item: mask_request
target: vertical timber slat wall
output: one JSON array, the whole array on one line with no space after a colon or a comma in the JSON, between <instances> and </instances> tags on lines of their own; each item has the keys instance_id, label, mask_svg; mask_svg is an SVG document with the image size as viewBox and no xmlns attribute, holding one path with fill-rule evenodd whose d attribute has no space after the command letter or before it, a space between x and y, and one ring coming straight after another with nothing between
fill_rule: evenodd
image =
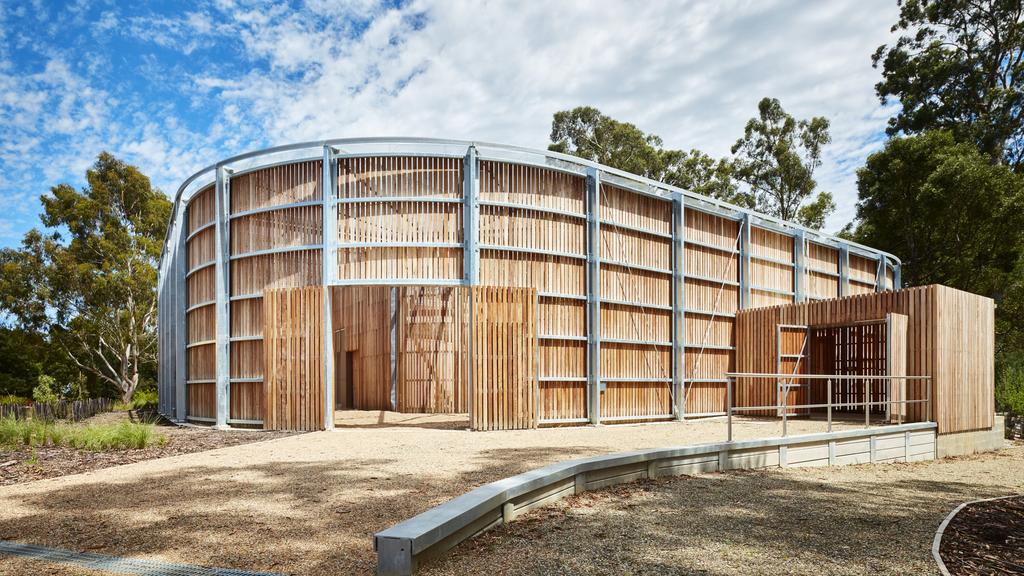
<instances>
[{"instance_id":1,"label":"vertical timber slat wall","mask_svg":"<svg viewBox=\"0 0 1024 576\"><path fill-rule=\"evenodd\" d=\"M898 287L896 261L852 245L606 170L561 159L530 165L495 153L492 145L465 143L420 156L384 146L376 154L357 152L326 142L313 158L247 166L230 160L222 163L225 221L217 226L214 186L199 187L187 202L183 237L186 296L184 370L160 370L162 379L185 372L185 415L198 423L217 419L217 330L227 330L224 372L227 425L260 426L265 410L264 290L333 284L324 295L324 357L360 375L351 391L341 385L347 375L326 365L323 376L335 382L324 402L340 407L413 411L471 411L468 294L459 291L473 285L536 289L536 418L539 425L661 419L719 414L725 410L724 373L736 367L736 311ZM215 288L218 228L223 231L228 306L218 327ZM393 336L385 319L393 308L399 316ZM161 361L173 339L161 337ZM323 180L330 178L334 193L323 193ZM393 305L382 295L393 288L397 298ZM588 176L594 180L594 198L588 198ZM162 399L162 411L174 410ZM160 322L171 316L161 309Z\"/></svg>"},{"instance_id":2,"label":"vertical timber slat wall","mask_svg":"<svg viewBox=\"0 0 1024 576\"><path fill-rule=\"evenodd\" d=\"M266 400L262 420L266 428L311 431L323 428L324 414L323 408L325 391L323 372L323 287L310 286L301 288L267 289L263 296L265 361L263 395Z\"/></svg>"},{"instance_id":3,"label":"vertical timber slat wall","mask_svg":"<svg viewBox=\"0 0 1024 576\"><path fill-rule=\"evenodd\" d=\"M536 290L531 288L517 288L481 286L469 288L472 310L473 363L471 389L472 398L471 427L477 430L500 430L533 428L537 426L537 402L538 392L536 370Z\"/></svg>"},{"instance_id":4,"label":"vertical timber slat wall","mask_svg":"<svg viewBox=\"0 0 1024 576\"><path fill-rule=\"evenodd\" d=\"M932 407L930 418L937 423L939 434L988 429L994 424L994 302L990 299L943 286L931 285L881 293L863 294L827 301L801 303L742 311L738 314L736 327L740 343L736 369L741 372L773 372L776 368L776 326L793 324L810 326L819 344L812 345L811 370L835 373L877 374L884 371L905 370L905 375L931 377ZM736 405L772 404L775 380L754 382L739 390ZM834 401L862 401L863 388L856 386L847 390L837 386ZM894 323L905 335L896 342L886 343L888 316L904 315L905 320L897 318ZM923 399L927 397L926 385L919 380L907 383L907 399ZM924 420L925 404L912 404L906 408L908 421ZM888 354L901 354L900 358L886 364ZM877 385L870 391L873 396L883 395Z\"/></svg>"}]
</instances>

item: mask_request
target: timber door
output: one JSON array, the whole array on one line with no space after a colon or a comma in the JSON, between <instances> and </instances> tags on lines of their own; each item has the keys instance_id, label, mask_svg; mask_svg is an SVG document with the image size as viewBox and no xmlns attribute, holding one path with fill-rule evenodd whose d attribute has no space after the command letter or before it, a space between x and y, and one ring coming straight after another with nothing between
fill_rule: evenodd
<instances>
[{"instance_id":1,"label":"timber door","mask_svg":"<svg viewBox=\"0 0 1024 576\"><path fill-rule=\"evenodd\" d=\"M809 389L812 383L799 377L799 375L808 373L810 331L808 326L779 324L776 328L776 374L784 374L788 376L778 378L776 390L777 402L780 406L777 412L781 416L784 410L781 406L788 406L807 404L810 396ZM789 415L808 413L806 409L792 409L788 408L784 411Z\"/></svg>"}]
</instances>

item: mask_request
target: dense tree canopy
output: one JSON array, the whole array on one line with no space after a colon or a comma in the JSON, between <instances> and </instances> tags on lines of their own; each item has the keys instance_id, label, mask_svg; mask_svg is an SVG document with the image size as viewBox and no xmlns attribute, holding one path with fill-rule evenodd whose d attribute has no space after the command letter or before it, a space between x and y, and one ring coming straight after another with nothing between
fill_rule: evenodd
<instances>
[{"instance_id":1,"label":"dense tree canopy","mask_svg":"<svg viewBox=\"0 0 1024 576\"><path fill-rule=\"evenodd\" d=\"M1006 336L1024 327L1024 316L1018 316L1022 275L1021 249L1024 244L1024 181L1005 166L995 165L971 143L958 143L951 132L937 131L910 137L900 137L889 140L883 150L871 155L858 173L857 225L853 235L856 240L898 255L903 261L902 278L907 285L939 283L995 298L998 306L999 332ZM1001 338L1001 346L1009 341Z\"/></svg>"},{"instance_id":2,"label":"dense tree canopy","mask_svg":"<svg viewBox=\"0 0 1024 576\"><path fill-rule=\"evenodd\" d=\"M735 163L735 178L748 185L758 210L788 221L795 221L818 230L824 225L825 219L835 208L831 194L822 191L809 203L817 185L813 177L816 169L821 166L822 148L830 142L829 121L823 117L815 117L809 120L797 120L786 112L778 99L764 97L758 105L759 117L748 120L743 135L732 147L732 153L737 156Z\"/></svg>"},{"instance_id":3,"label":"dense tree canopy","mask_svg":"<svg viewBox=\"0 0 1024 576\"><path fill-rule=\"evenodd\" d=\"M580 107L555 113L552 124L550 150L571 154L741 206L802 223L815 228L822 228L826 216L835 208L831 195L823 191L811 202L807 201L815 190L814 171L820 164L821 148L829 142L828 123L823 117L799 122L786 114L778 100L765 98L761 103L761 117L751 119L744 134L732 151L739 157L716 159L699 150L682 151L664 148L660 137L645 133L634 125L609 118L594 107Z\"/></svg>"},{"instance_id":4,"label":"dense tree canopy","mask_svg":"<svg viewBox=\"0 0 1024 576\"><path fill-rule=\"evenodd\" d=\"M883 79L876 86L877 93L884 103L892 97L901 105L899 112L889 120L889 135L904 133L911 134L933 129L948 129L959 141L972 142L985 154L994 159L1003 159L1020 171L1024 159L1024 19L1024 4L1019 0L902 0L900 18L891 30L903 33L894 44L880 46L872 58L876 66L881 66Z\"/></svg>"},{"instance_id":5,"label":"dense tree canopy","mask_svg":"<svg viewBox=\"0 0 1024 576\"><path fill-rule=\"evenodd\" d=\"M76 366L117 389L125 401L129 400L145 374L155 373L156 271L170 210L170 201L135 168L103 152L86 175L87 185L81 192L65 184L53 187L50 194L42 196L43 212L41 218L48 232L34 230L25 235L21 248L0 250L0 266L5 280L0 281L0 310L8 315L19 328L42 331L57 342Z\"/></svg>"}]
</instances>

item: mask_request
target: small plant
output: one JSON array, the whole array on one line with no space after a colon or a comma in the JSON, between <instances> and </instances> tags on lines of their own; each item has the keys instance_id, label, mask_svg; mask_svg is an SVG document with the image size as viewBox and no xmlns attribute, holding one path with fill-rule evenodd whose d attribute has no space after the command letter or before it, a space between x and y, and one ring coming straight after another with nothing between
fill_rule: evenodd
<instances>
[{"instance_id":1,"label":"small plant","mask_svg":"<svg viewBox=\"0 0 1024 576\"><path fill-rule=\"evenodd\" d=\"M139 449L154 445L161 446L166 443L166 436L155 433L153 425L128 422L114 424L92 425L76 425L61 423L52 423L35 420L29 421L16 420L12 418L2 418L0 422L0 446L15 448L25 446L33 448L37 446L68 446L73 448L96 451L114 449Z\"/></svg>"},{"instance_id":2,"label":"small plant","mask_svg":"<svg viewBox=\"0 0 1024 576\"><path fill-rule=\"evenodd\" d=\"M0 405L29 405L29 399L11 394L0 396Z\"/></svg>"},{"instance_id":3,"label":"small plant","mask_svg":"<svg viewBox=\"0 0 1024 576\"><path fill-rule=\"evenodd\" d=\"M1024 366L1020 363L1013 363L1003 367L996 386L995 395L997 410L1004 411L1016 416L1024 416Z\"/></svg>"},{"instance_id":4,"label":"small plant","mask_svg":"<svg viewBox=\"0 0 1024 576\"><path fill-rule=\"evenodd\" d=\"M158 394L156 389L145 389L136 391L131 402L132 408L136 410L151 409L155 409L158 404Z\"/></svg>"},{"instance_id":5,"label":"small plant","mask_svg":"<svg viewBox=\"0 0 1024 576\"><path fill-rule=\"evenodd\" d=\"M54 378L44 374L39 376L37 385L33 390L33 400L38 403L54 403L58 401L58 396L54 390L55 382Z\"/></svg>"}]
</instances>

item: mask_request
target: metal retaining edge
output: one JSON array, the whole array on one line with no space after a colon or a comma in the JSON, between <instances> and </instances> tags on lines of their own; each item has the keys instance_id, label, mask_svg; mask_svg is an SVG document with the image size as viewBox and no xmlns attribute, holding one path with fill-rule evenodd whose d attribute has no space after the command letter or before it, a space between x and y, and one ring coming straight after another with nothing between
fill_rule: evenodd
<instances>
[{"instance_id":1,"label":"metal retaining edge","mask_svg":"<svg viewBox=\"0 0 1024 576\"><path fill-rule=\"evenodd\" d=\"M642 450L563 461L484 485L374 535L374 547L378 556L378 574L382 576L407 576L413 574L419 563L442 554L464 540L502 523L527 510L588 489L588 475L593 476L591 489L656 476L658 461L703 456L707 458L688 463L697 467L688 473L729 469L723 465L729 453L760 448L782 447L888 435L936 429L936 423L922 422L833 432ZM646 464L641 471L638 464Z\"/></svg>"}]
</instances>

